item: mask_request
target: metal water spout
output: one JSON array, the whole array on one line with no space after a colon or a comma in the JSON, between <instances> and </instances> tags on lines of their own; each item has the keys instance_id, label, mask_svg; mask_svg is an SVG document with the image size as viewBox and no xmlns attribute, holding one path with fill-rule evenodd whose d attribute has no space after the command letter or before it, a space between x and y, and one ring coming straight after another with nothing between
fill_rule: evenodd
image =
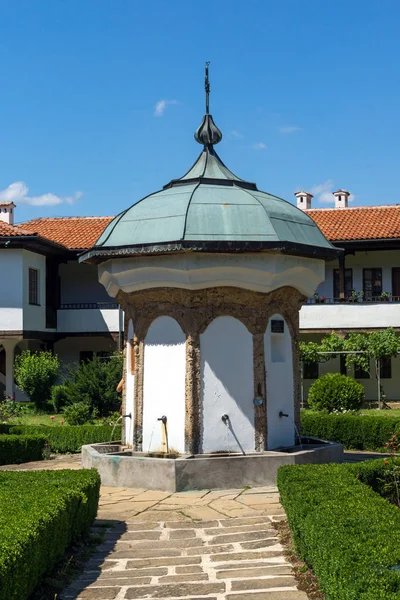
<instances>
[{"instance_id":1,"label":"metal water spout","mask_svg":"<svg viewBox=\"0 0 400 600\"><path fill-rule=\"evenodd\" d=\"M229 416L227 414L223 414L225 415L222 415L221 419L225 425L229 426Z\"/></svg>"},{"instance_id":2,"label":"metal water spout","mask_svg":"<svg viewBox=\"0 0 400 600\"><path fill-rule=\"evenodd\" d=\"M167 418L164 414L163 416L157 419L157 420L162 422L162 434L161 447L161 451L167 454L169 453L168 437L167 424Z\"/></svg>"},{"instance_id":3,"label":"metal water spout","mask_svg":"<svg viewBox=\"0 0 400 600\"><path fill-rule=\"evenodd\" d=\"M287 413L283 413L283 411L281 411L280 410L279 415L280 418L285 417L289 418L289 415Z\"/></svg>"}]
</instances>

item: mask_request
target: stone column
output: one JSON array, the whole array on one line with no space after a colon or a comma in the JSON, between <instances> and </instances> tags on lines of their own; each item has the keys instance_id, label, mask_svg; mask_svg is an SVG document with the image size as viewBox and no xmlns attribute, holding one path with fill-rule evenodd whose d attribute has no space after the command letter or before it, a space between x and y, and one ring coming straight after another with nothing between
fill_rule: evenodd
<instances>
[{"instance_id":1,"label":"stone column","mask_svg":"<svg viewBox=\"0 0 400 600\"><path fill-rule=\"evenodd\" d=\"M6 365L6 395L11 395L9 396L14 397L15 390L14 377L14 353L16 345L22 340L19 339L6 339L1 342L3 346L5 351Z\"/></svg>"},{"instance_id":2,"label":"stone column","mask_svg":"<svg viewBox=\"0 0 400 600\"><path fill-rule=\"evenodd\" d=\"M185 394L185 451L191 454L198 454L200 446L200 357L200 337L198 333L189 333L186 342L186 371Z\"/></svg>"},{"instance_id":3,"label":"stone column","mask_svg":"<svg viewBox=\"0 0 400 600\"><path fill-rule=\"evenodd\" d=\"M133 435L133 448L137 451L142 451L143 429L143 377L144 355L144 341L138 339L135 334L134 340L135 364L135 375L134 398L134 412Z\"/></svg>"},{"instance_id":4,"label":"stone column","mask_svg":"<svg viewBox=\"0 0 400 600\"><path fill-rule=\"evenodd\" d=\"M264 333L257 333L253 335L253 359L254 381L254 399L262 399L262 404L258 405L254 405L255 444L255 450L261 452L265 450L267 446L267 436L268 432L267 415L266 377L265 366Z\"/></svg>"}]
</instances>

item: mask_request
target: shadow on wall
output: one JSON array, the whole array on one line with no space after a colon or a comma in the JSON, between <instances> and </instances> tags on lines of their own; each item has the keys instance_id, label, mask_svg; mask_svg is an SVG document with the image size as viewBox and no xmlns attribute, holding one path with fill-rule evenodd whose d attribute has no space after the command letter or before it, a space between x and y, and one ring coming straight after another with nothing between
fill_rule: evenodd
<instances>
[{"instance_id":1,"label":"shadow on wall","mask_svg":"<svg viewBox=\"0 0 400 600\"><path fill-rule=\"evenodd\" d=\"M241 452L254 450L254 415L253 394L254 390L253 359L253 343L252 336L246 327L237 319L228 316L215 318L200 337L201 365L201 405L202 413L201 440L202 452L237 451ZM228 420L222 420L222 415L228 415Z\"/></svg>"}]
</instances>

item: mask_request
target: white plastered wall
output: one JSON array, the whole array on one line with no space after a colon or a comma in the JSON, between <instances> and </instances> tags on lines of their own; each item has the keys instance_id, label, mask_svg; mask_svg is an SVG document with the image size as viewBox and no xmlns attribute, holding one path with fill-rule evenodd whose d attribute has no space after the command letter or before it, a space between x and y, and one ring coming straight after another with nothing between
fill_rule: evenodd
<instances>
[{"instance_id":1,"label":"white plastered wall","mask_svg":"<svg viewBox=\"0 0 400 600\"><path fill-rule=\"evenodd\" d=\"M253 392L254 388L252 335L240 321L232 317L224 316L215 319L200 337L201 367L201 451L205 453L225 451L241 452L254 451L255 444L254 429L254 415ZM229 424L225 425L221 417L226 414L229 418Z\"/></svg>"},{"instance_id":2,"label":"white plastered wall","mask_svg":"<svg viewBox=\"0 0 400 600\"><path fill-rule=\"evenodd\" d=\"M126 372L125 407L125 414L131 414L131 418L125 418L125 437L124 441L127 446L132 446L133 442L133 422L134 400L134 384L135 380L134 373L132 369L133 364L132 357L132 353L134 352L133 343L133 336L134 334L132 320L129 321L126 350Z\"/></svg>"},{"instance_id":3,"label":"white plastered wall","mask_svg":"<svg viewBox=\"0 0 400 600\"><path fill-rule=\"evenodd\" d=\"M159 317L151 325L145 338L144 355L143 412L143 452L161 450L162 436L162 422L157 420L165 414L167 418L168 438L169 448L181 453L185 452L185 386L186 342L185 337L178 323L172 317Z\"/></svg>"},{"instance_id":4,"label":"white plastered wall","mask_svg":"<svg viewBox=\"0 0 400 600\"><path fill-rule=\"evenodd\" d=\"M295 440L294 431L294 389L292 343L289 328L281 315L277 314L270 318L264 337L267 399L268 450L283 446L292 446ZM271 324L273 320L283 321L284 333L271 333ZM279 417L280 411L289 415L288 417Z\"/></svg>"}]
</instances>

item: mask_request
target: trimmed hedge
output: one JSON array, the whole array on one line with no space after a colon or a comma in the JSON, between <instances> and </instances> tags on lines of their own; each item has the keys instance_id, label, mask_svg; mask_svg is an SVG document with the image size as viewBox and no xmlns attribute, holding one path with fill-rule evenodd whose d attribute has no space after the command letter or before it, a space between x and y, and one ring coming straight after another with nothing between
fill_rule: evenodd
<instances>
[{"instance_id":1,"label":"trimmed hedge","mask_svg":"<svg viewBox=\"0 0 400 600\"><path fill-rule=\"evenodd\" d=\"M23 434L28 435L39 434L44 435L49 444L51 452L58 453L75 453L80 452L82 445L100 442L110 441L113 426L93 425L71 426L66 425L56 426L34 425L27 425L23 426L13 426L10 431L13 434ZM121 426L116 426L113 439L117 440L121 439Z\"/></svg>"},{"instance_id":2,"label":"trimmed hedge","mask_svg":"<svg viewBox=\"0 0 400 600\"><path fill-rule=\"evenodd\" d=\"M2 434L0 437L0 465L17 464L32 461L38 461L43 459L43 454L47 441L45 436L41 435L14 435Z\"/></svg>"},{"instance_id":3,"label":"trimmed hedge","mask_svg":"<svg viewBox=\"0 0 400 600\"><path fill-rule=\"evenodd\" d=\"M88 531L96 516L99 496L100 478L95 469L75 471L68 470L27 472L0 472L0 600L26 600L31 594L44 575L53 569L56 564L62 557L68 546Z\"/></svg>"},{"instance_id":4,"label":"trimmed hedge","mask_svg":"<svg viewBox=\"0 0 400 600\"><path fill-rule=\"evenodd\" d=\"M12 425L11 425L7 423L0 423L0 434L8 434Z\"/></svg>"},{"instance_id":5,"label":"trimmed hedge","mask_svg":"<svg viewBox=\"0 0 400 600\"><path fill-rule=\"evenodd\" d=\"M361 463L356 465L310 465L281 467L278 472L278 485L282 504L285 508L297 551L308 565L312 566L327 600L400 600L400 570L391 570L400 563L400 511L362 482L377 478L377 468L370 465L365 466ZM384 463L381 459L375 462Z\"/></svg>"},{"instance_id":6,"label":"trimmed hedge","mask_svg":"<svg viewBox=\"0 0 400 600\"><path fill-rule=\"evenodd\" d=\"M366 450L377 451L382 450L385 444L394 432L400 432L400 419L396 417L371 416L367 415L363 416L348 414L339 415L321 414L309 411L301 411L301 434L304 435L341 443L348 449Z\"/></svg>"}]
</instances>

